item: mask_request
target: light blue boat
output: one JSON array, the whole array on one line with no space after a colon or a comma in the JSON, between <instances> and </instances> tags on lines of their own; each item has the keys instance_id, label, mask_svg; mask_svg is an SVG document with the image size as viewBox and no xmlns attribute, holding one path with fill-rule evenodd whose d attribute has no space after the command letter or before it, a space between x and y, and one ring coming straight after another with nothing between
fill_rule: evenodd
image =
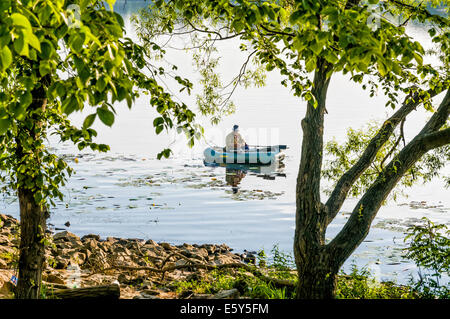
<instances>
[{"instance_id":1,"label":"light blue boat","mask_svg":"<svg viewBox=\"0 0 450 319\"><path fill-rule=\"evenodd\" d=\"M285 154L281 151L287 148L285 145L275 145L277 146L259 147L251 148L247 150L242 150L227 152L223 147L210 147L204 150L205 160L204 158L205 163L226 164L248 164L269 165L274 162L284 160Z\"/></svg>"}]
</instances>

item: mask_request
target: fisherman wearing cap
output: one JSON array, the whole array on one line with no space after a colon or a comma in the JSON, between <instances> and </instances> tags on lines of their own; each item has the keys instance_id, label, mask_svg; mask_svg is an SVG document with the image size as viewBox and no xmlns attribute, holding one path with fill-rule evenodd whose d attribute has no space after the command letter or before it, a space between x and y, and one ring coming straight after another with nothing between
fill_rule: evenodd
<instances>
[{"instance_id":1,"label":"fisherman wearing cap","mask_svg":"<svg viewBox=\"0 0 450 319\"><path fill-rule=\"evenodd\" d=\"M248 146L242 137L239 132L239 128L238 124L233 126L233 131L226 136L226 151L247 150L248 150Z\"/></svg>"}]
</instances>

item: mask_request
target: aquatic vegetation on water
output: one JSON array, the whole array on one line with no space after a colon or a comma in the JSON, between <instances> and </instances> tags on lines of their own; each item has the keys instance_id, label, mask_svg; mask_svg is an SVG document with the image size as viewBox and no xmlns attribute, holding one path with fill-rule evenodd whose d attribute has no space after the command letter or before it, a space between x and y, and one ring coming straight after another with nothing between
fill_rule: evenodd
<instances>
[{"instance_id":1,"label":"aquatic vegetation on water","mask_svg":"<svg viewBox=\"0 0 450 319\"><path fill-rule=\"evenodd\" d=\"M284 194L284 192L275 192L267 191L255 190L251 190L239 189L237 193L235 193L231 190L224 191L228 194L230 194L232 199L241 201L250 200L260 200L269 199L273 200Z\"/></svg>"},{"instance_id":2,"label":"aquatic vegetation on water","mask_svg":"<svg viewBox=\"0 0 450 319\"><path fill-rule=\"evenodd\" d=\"M441 204L437 205L430 205L425 201L412 201L409 203L404 203L397 205L400 206L408 206L412 209L427 209L431 210L435 212L439 212L443 213L450 212L450 208L443 207L445 206Z\"/></svg>"},{"instance_id":3,"label":"aquatic vegetation on water","mask_svg":"<svg viewBox=\"0 0 450 319\"><path fill-rule=\"evenodd\" d=\"M240 189L236 192L229 189L230 187L225 180L217 178L220 177L208 171L201 172L200 174L193 172L188 173L183 171L184 175L189 174L191 176L177 177L162 173L138 177L133 177L119 178L117 183L114 184L121 187L147 187L160 186L170 184L180 185L187 188L196 189L203 189L218 190L225 189L225 193L232 196L223 196L238 201L253 200L276 199L285 193L283 192L272 192L267 190L265 191L258 189L248 190L250 189Z\"/></svg>"}]
</instances>

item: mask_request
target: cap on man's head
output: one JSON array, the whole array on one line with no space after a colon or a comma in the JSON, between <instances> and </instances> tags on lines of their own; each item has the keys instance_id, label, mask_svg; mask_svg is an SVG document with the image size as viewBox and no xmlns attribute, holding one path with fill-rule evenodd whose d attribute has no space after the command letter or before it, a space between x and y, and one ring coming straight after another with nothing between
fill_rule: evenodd
<instances>
[{"instance_id":1,"label":"cap on man's head","mask_svg":"<svg viewBox=\"0 0 450 319\"><path fill-rule=\"evenodd\" d=\"M233 131L234 131L238 130L239 126L238 125L234 125L233 127Z\"/></svg>"}]
</instances>

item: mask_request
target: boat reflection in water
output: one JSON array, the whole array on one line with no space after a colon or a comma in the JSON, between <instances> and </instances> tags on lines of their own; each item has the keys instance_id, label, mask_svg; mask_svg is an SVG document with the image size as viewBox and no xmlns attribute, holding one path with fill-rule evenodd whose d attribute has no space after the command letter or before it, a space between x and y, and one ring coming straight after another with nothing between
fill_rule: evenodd
<instances>
[{"instance_id":1,"label":"boat reflection in water","mask_svg":"<svg viewBox=\"0 0 450 319\"><path fill-rule=\"evenodd\" d=\"M204 165L210 167L225 167L226 171L226 175L225 178L227 185L231 186L233 193L236 194L239 190L239 185L244 178L248 175L252 175L268 180L274 180L278 177L286 177L286 175L283 170L284 170L284 164L280 161L274 161L269 165L247 164L243 164L209 163L204 160Z\"/></svg>"}]
</instances>

